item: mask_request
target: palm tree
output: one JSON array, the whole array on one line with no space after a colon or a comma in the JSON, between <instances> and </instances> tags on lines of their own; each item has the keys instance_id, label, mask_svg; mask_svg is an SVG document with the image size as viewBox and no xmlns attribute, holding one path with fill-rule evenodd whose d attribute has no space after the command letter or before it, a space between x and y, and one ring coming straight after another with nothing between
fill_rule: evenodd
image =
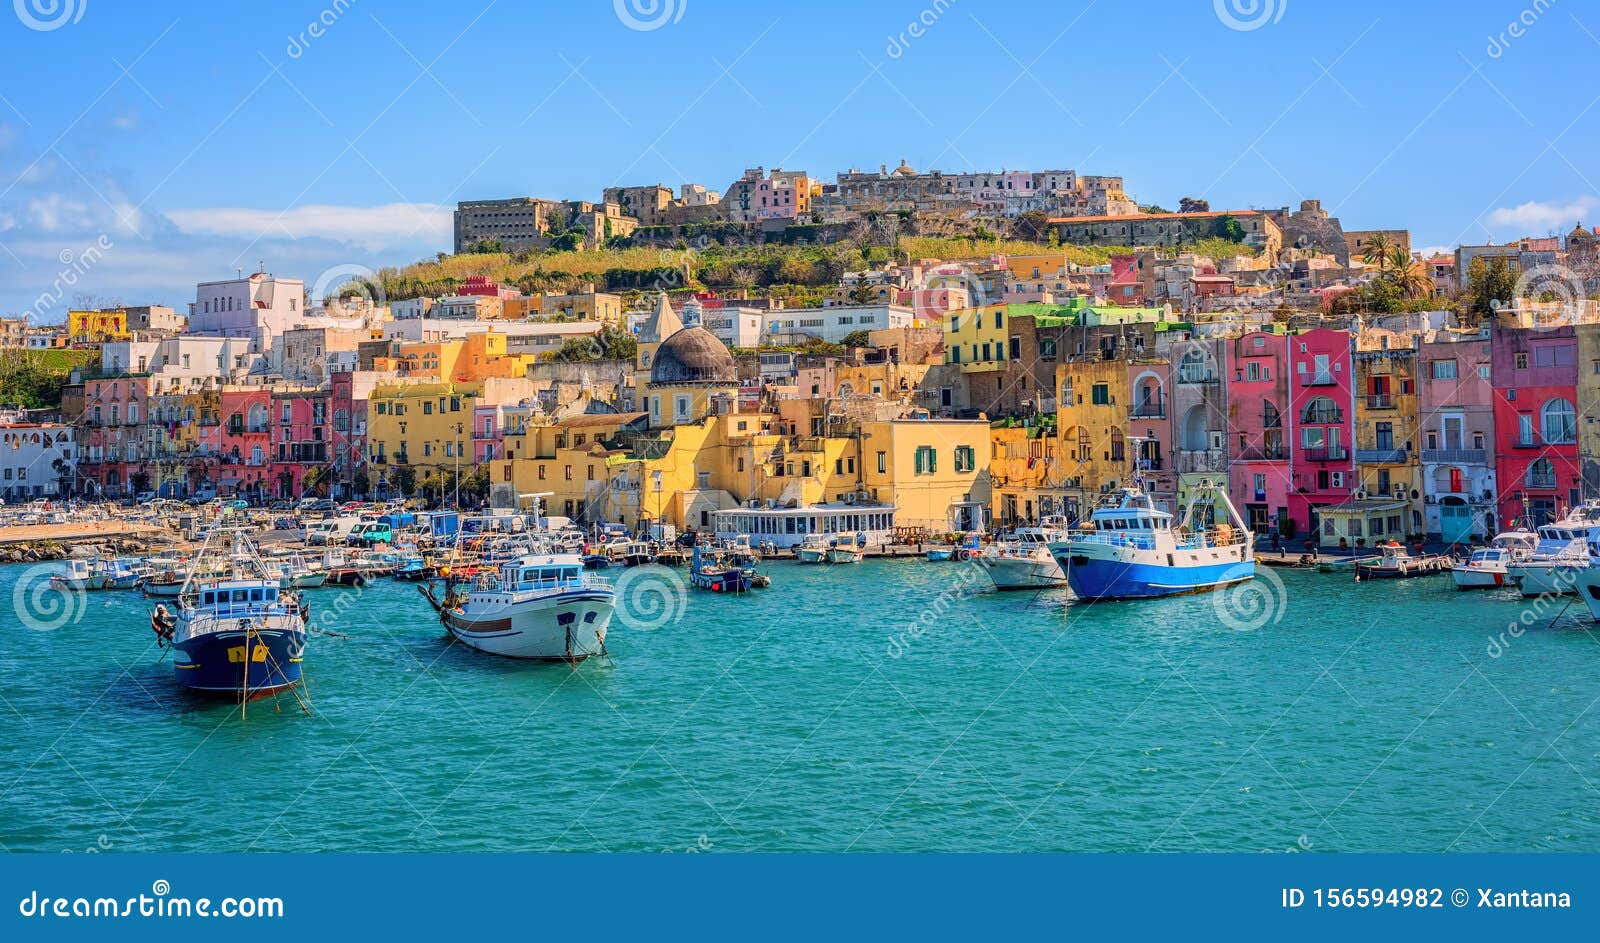
<instances>
[{"instance_id":1,"label":"palm tree","mask_svg":"<svg viewBox=\"0 0 1600 943\"><path fill-rule=\"evenodd\" d=\"M1403 296L1407 299L1425 297L1431 292L1431 284L1420 263L1410 257L1403 247L1397 245L1392 247L1388 255L1388 277Z\"/></svg>"},{"instance_id":2,"label":"palm tree","mask_svg":"<svg viewBox=\"0 0 1600 943\"><path fill-rule=\"evenodd\" d=\"M1392 260L1392 254L1397 247L1384 233L1380 232L1373 235L1368 241L1363 254L1363 261L1370 265L1375 264L1381 274L1387 272L1389 264Z\"/></svg>"}]
</instances>

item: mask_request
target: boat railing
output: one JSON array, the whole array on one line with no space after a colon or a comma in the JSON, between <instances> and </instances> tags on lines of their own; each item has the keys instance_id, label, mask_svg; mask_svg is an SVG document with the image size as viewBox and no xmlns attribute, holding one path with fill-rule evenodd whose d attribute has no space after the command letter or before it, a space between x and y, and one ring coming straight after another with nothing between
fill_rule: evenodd
<instances>
[{"instance_id":1,"label":"boat railing","mask_svg":"<svg viewBox=\"0 0 1600 943\"><path fill-rule=\"evenodd\" d=\"M1117 531L1075 530L1070 532L1068 539L1075 543L1101 544L1118 547L1130 547L1136 549L1155 550L1155 542L1152 537Z\"/></svg>"},{"instance_id":2,"label":"boat railing","mask_svg":"<svg viewBox=\"0 0 1600 943\"><path fill-rule=\"evenodd\" d=\"M218 631L221 620L243 618L267 618L277 616L298 616L301 610L297 604L280 602L269 603L261 602L247 603L238 605L222 604L191 611L187 618L190 634Z\"/></svg>"}]
</instances>

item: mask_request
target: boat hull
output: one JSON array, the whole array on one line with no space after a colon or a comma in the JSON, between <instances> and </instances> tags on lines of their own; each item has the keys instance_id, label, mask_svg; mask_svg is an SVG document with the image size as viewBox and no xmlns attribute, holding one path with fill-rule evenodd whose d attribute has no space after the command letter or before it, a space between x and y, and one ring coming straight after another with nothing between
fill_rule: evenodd
<instances>
[{"instance_id":1,"label":"boat hull","mask_svg":"<svg viewBox=\"0 0 1600 943\"><path fill-rule=\"evenodd\" d=\"M1180 550L1171 554L1098 542L1082 544L1068 543L1050 545L1050 551L1067 576L1069 586L1080 600L1144 599L1211 591L1255 578L1255 561L1244 546Z\"/></svg>"},{"instance_id":2,"label":"boat hull","mask_svg":"<svg viewBox=\"0 0 1600 943\"><path fill-rule=\"evenodd\" d=\"M1575 582L1576 593L1586 605L1594 621L1600 621L1600 568L1591 568L1578 573Z\"/></svg>"},{"instance_id":3,"label":"boat hull","mask_svg":"<svg viewBox=\"0 0 1600 943\"><path fill-rule=\"evenodd\" d=\"M931 562L942 562L951 560L954 556L954 550L950 549L931 549L926 552L926 558Z\"/></svg>"},{"instance_id":4,"label":"boat hull","mask_svg":"<svg viewBox=\"0 0 1600 943\"><path fill-rule=\"evenodd\" d=\"M174 673L178 684L185 689L207 695L252 699L282 691L300 682L306 632L303 625L289 625L290 621L298 623L298 617L268 620L266 628L259 625L260 619L247 633L244 619L233 620L234 626L173 642Z\"/></svg>"},{"instance_id":5,"label":"boat hull","mask_svg":"<svg viewBox=\"0 0 1600 943\"><path fill-rule=\"evenodd\" d=\"M860 551L834 548L826 551L827 562L837 564L858 563L862 561L864 553Z\"/></svg>"},{"instance_id":6,"label":"boat hull","mask_svg":"<svg viewBox=\"0 0 1600 943\"><path fill-rule=\"evenodd\" d=\"M1036 557L1016 557L979 555L976 561L993 583L997 590L1032 590L1056 588L1068 584L1065 573L1055 559L1046 553Z\"/></svg>"},{"instance_id":7,"label":"boat hull","mask_svg":"<svg viewBox=\"0 0 1600 943\"><path fill-rule=\"evenodd\" d=\"M1508 575L1514 578L1523 596L1530 597L1545 595L1564 595L1572 593L1579 576L1586 568L1567 565L1527 564L1508 567Z\"/></svg>"},{"instance_id":8,"label":"boat hull","mask_svg":"<svg viewBox=\"0 0 1600 943\"><path fill-rule=\"evenodd\" d=\"M442 620L452 637L472 648L494 655L528 660L576 662L603 653L606 632L614 611L615 593L608 588L583 588L521 600L509 597L497 602L492 596L470 600L464 608L445 610Z\"/></svg>"},{"instance_id":9,"label":"boat hull","mask_svg":"<svg viewBox=\"0 0 1600 943\"><path fill-rule=\"evenodd\" d=\"M1506 586L1509 581L1505 569L1460 566L1451 569L1454 584L1461 589L1494 588Z\"/></svg>"},{"instance_id":10,"label":"boat hull","mask_svg":"<svg viewBox=\"0 0 1600 943\"><path fill-rule=\"evenodd\" d=\"M797 550L796 554L798 562L805 564L817 564L827 562L827 552L823 549L803 547Z\"/></svg>"}]
</instances>

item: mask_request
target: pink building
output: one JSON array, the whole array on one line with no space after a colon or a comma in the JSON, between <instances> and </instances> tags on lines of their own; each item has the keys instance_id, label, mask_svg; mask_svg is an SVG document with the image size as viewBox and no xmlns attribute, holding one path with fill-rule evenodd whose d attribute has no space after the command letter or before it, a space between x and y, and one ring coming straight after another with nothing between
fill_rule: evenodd
<instances>
[{"instance_id":1,"label":"pink building","mask_svg":"<svg viewBox=\"0 0 1600 943\"><path fill-rule=\"evenodd\" d=\"M328 433L329 443L328 453L333 482L329 494L343 498L365 495L368 489L362 484L366 475L365 445L367 410L366 394L371 383L356 385L354 373L342 372L332 374L330 394L331 420Z\"/></svg>"},{"instance_id":2,"label":"pink building","mask_svg":"<svg viewBox=\"0 0 1600 943\"><path fill-rule=\"evenodd\" d=\"M271 440L269 417L270 393L265 389L224 388L220 393L220 425L218 429L218 451L220 459L216 482L219 494L259 499L267 494Z\"/></svg>"},{"instance_id":3,"label":"pink building","mask_svg":"<svg viewBox=\"0 0 1600 943\"><path fill-rule=\"evenodd\" d=\"M474 464L482 464L494 460L504 458L502 409L500 405L479 405L474 408L472 443Z\"/></svg>"},{"instance_id":4,"label":"pink building","mask_svg":"<svg viewBox=\"0 0 1600 943\"><path fill-rule=\"evenodd\" d=\"M1288 351L1289 339L1282 335L1264 332L1250 332L1228 343L1226 373L1228 384L1228 425L1233 457L1229 473L1231 499L1258 535L1268 536L1273 529L1282 532L1293 520L1290 511L1290 496L1294 488L1284 419L1292 400Z\"/></svg>"},{"instance_id":5,"label":"pink building","mask_svg":"<svg viewBox=\"0 0 1600 943\"><path fill-rule=\"evenodd\" d=\"M1293 448L1292 469L1293 489L1289 496L1289 513L1298 532L1319 534L1323 543L1336 543L1339 535L1332 533L1333 522L1322 523L1319 508L1350 501L1358 483L1353 466L1354 416L1352 382L1351 335L1346 331L1319 328L1287 338L1291 376L1289 383L1291 402L1289 433Z\"/></svg>"},{"instance_id":6,"label":"pink building","mask_svg":"<svg viewBox=\"0 0 1600 943\"><path fill-rule=\"evenodd\" d=\"M1418 345L1418 405L1426 530L1431 539L1464 544L1473 538L1488 539L1497 534L1496 479L1494 457L1489 450L1494 443L1494 393L1491 377L1490 341L1475 335L1460 336L1439 332L1434 339Z\"/></svg>"},{"instance_id":7,"label":"pink building","mask_svg":"<svg viewBox=\"0 0 1600 943\"><path fill-rule=\"evenodd\" d=\"M320 389L275 391L271 395L269 414L270 418L271 456L269 471L270 489L277 497L289 499L307 496L308 492L303 484L305 473L312 468L325 468L328 463L329 391ZM326 486L317 489L318 495L327 493Z\"/></svg>"},{"instance_id":8,"label":"pink building","mask_svg":"<svg viewBox=\"0 0 1600 943\"><path fill-rule=\"evenodd\" d=\"M113 496L132 495L151 487L148 473L143 470L146 412L150 381L149 377L123 377L85 381L82 429L77 438L79 450L78 472L81 492L91 496Z\"/></svg>"}]
</instances>

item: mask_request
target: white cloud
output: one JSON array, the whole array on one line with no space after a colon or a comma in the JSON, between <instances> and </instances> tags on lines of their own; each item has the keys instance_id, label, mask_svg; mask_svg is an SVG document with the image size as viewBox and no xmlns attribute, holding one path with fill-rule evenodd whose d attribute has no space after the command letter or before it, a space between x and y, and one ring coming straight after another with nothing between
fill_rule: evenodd
<instances>
[{"instance_id":1,"label":"white cloud","mask_svg":"<svg viewBox=\"0 0 1600 943\"><path fill-rule=\"evenodd\" d=\"M453 207L435 204L394 203L372 207L310 205L279 211L232 207L169 210L166 215L182 232L254 239L260 237L319 238L337 241L371 250L387 246L425 242L448 246L453 230Z\"/></svg>"},{"instance_id":2,"label":"white cloud","mask_svg":"<svg viewBox=\"0 0 1600 943\"><path fill-rule=\"evenodd\" d=\"M1583 196L1567 203L1560 203L1553 201L1530 201L1511 207L1496 208L1488 216L1488 221L1492 226L1503 229L1508 228L1518 230L1518 235L1530 235L1551 231L1561 231L1569 228L1586 215L1593 217L1600 208L1600 197Z\"/></svg>"}]
</instances>

